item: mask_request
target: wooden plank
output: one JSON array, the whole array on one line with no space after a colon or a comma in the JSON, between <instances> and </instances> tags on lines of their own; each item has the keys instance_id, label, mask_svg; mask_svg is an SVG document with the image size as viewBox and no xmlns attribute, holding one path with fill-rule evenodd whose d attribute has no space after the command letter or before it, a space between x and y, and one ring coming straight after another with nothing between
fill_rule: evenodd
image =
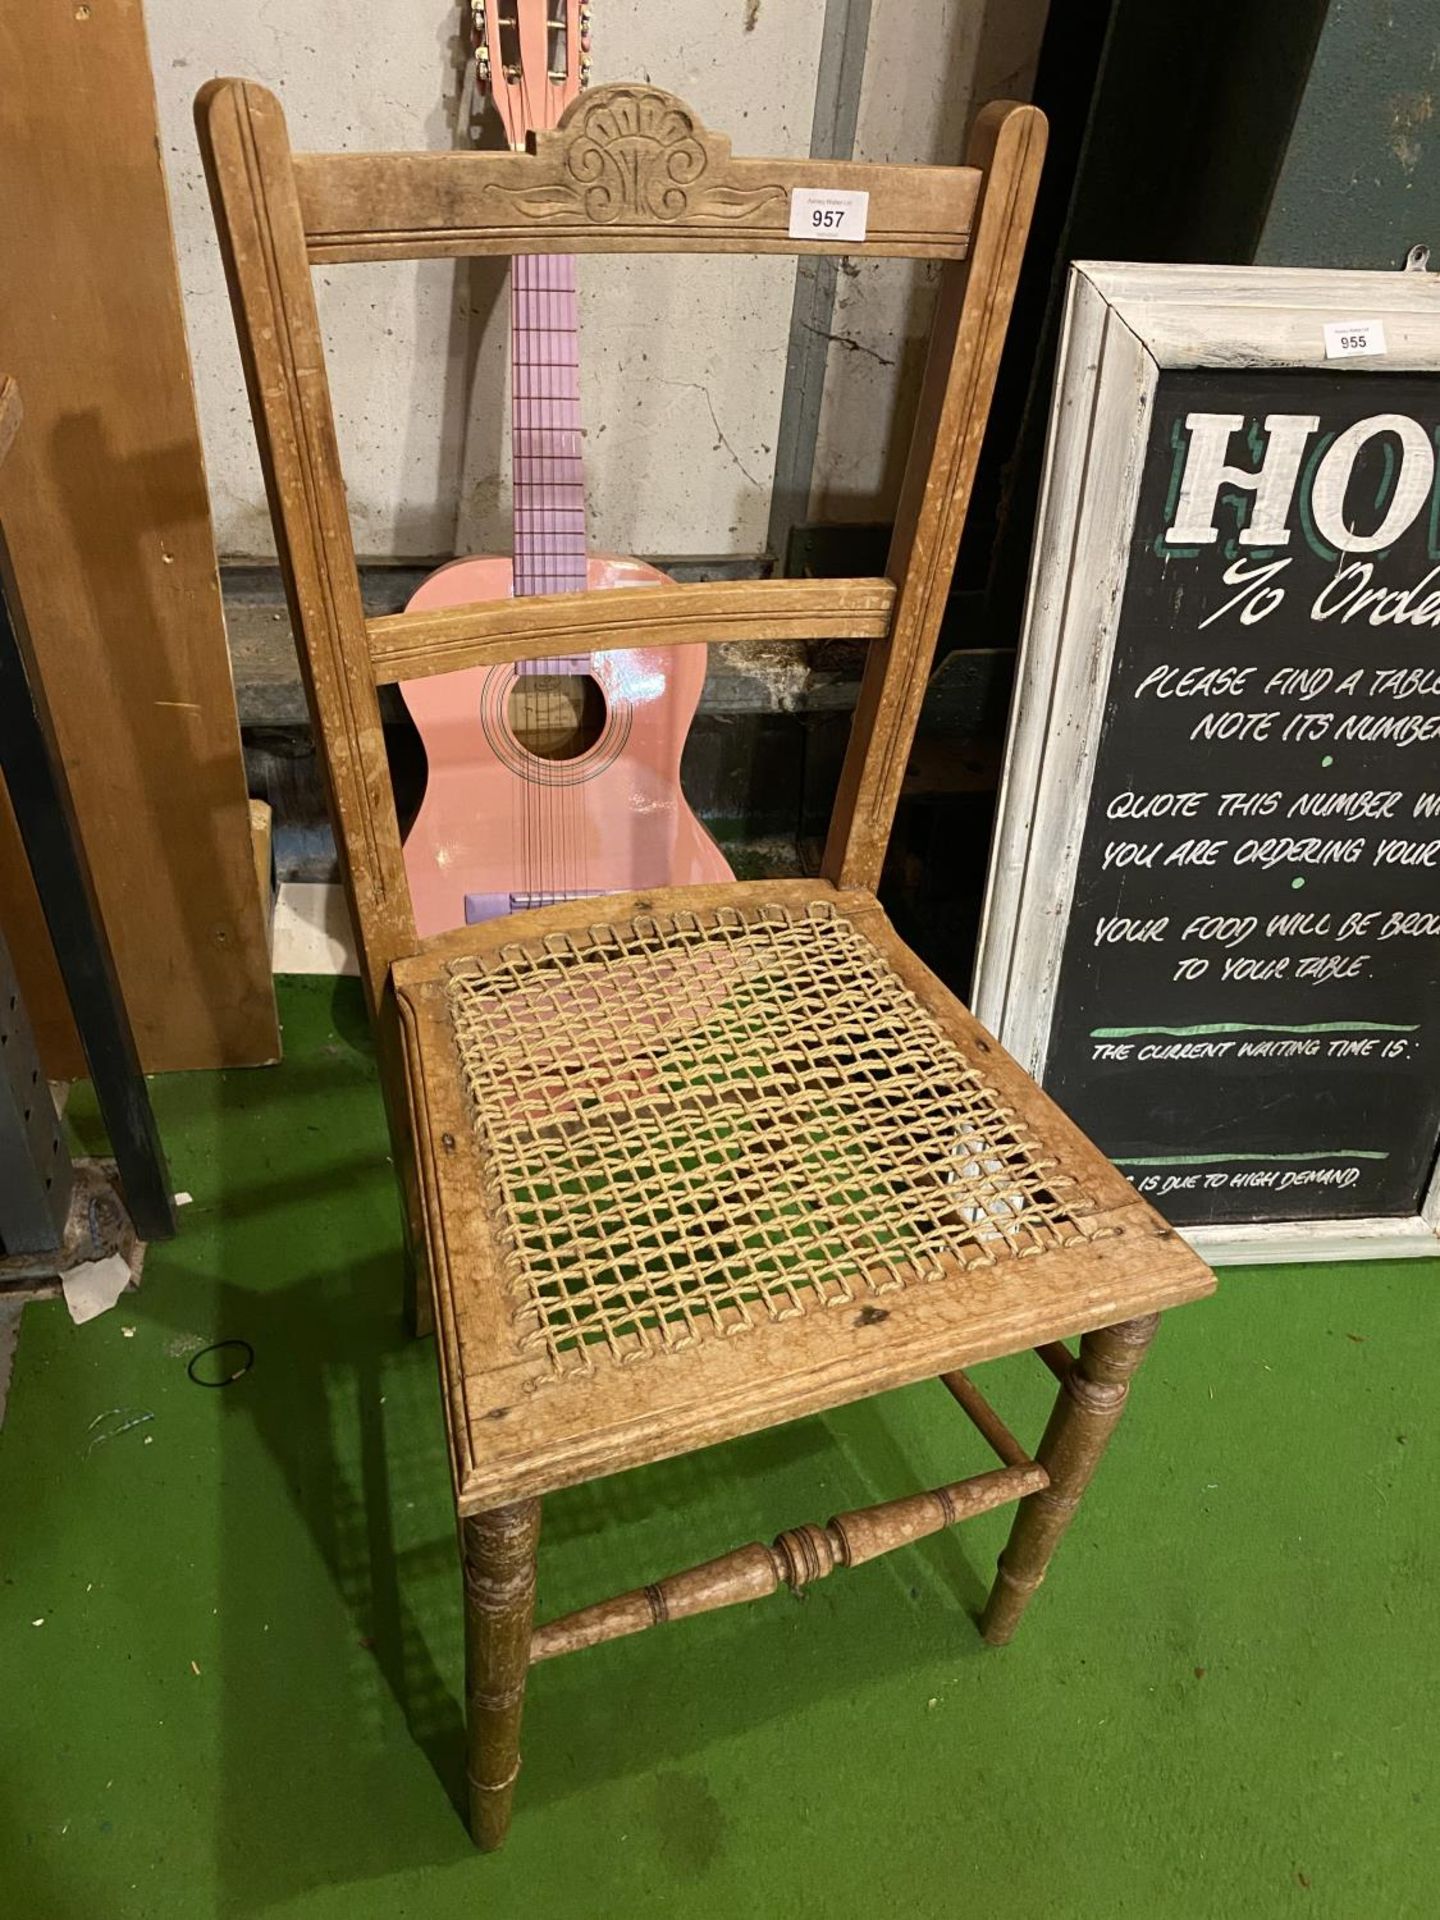
<instances>
[{"instance_id":1,"label":"wooden plank","mask_svg":"<svg viewBox=\"0 0 1440 1920\"><path fill-rule=\"evenodd\" d=\"M44 684L142 1059L147 1069L233 1065L274 1059L279 1047L263 920L251 856L246 793L144 27L138 0L99 7L29 5L0 9L0 224L6 292L0 354L23 393L26 419L0 475L0 506ZM50 1073L83 1071L8 811L0 825L0 904Z\"/></svg>"},{"instance_id":2,"label":"wooden plank","mask_svg":"<svg viewBox=\"0 0 1440 1920\"><path fill-rule=\"evenodd\" d=\"M295 171L311 260L322 262L549 252L723 252L957 259L965 257L980 180L975 168L892 166L825 160L733 158L728 138L708 131L686 104L659 89L623 84L594 89L577 100L556 129L539 133L535 153L296 154ZM788 233L791 192L806 187L868 192L867 239L793 239Z\"/></svg>"},{"instance_id":3,"label":"wooden plank","mask_svg":"<svg viewBox=\"0 0 1440 1920\"><path fill-rule=\"evenodd\" d=\"M869 654L822 867L837 886L877 886L950 584L1023 253L1046 141L1046 122L1039 110L1001 102L984 109L971 136L971 157L986 177L969 268L951 262L945 268L887 571L899 586L891 641Z\"/></svg>"},{"instance_id":4,"label":"wooden plank","mask_svg":"<svg viewBox=\"0 0 1440 1920\"><path fill-rule=\"evenodd\" d=\"M557 594L375 618L366 622L377 685L474 666L625 648L693 644L795 642L832 638L883 639L888 631L895 586L884 579L728 581L617 589L597 595Z\"/></svg>"}]
</instances>

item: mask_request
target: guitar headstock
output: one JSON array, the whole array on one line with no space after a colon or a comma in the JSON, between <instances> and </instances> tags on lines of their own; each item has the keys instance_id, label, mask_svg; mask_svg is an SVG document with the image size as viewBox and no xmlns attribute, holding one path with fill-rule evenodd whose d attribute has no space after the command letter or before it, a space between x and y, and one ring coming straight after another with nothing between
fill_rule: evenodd
<instances>
[{"instance_id":1,"label":"guitar headstock","mask_svg":"<svg viewBox=\"0 0 1440 1920\"><path fill-rule=\"evenodd\" d=\"M477 79L493 95L511 147L522 150L531 135L556 126L561 115L589 79L590 0L471 0L475 25Z\"/></svg>"}]
</instances>

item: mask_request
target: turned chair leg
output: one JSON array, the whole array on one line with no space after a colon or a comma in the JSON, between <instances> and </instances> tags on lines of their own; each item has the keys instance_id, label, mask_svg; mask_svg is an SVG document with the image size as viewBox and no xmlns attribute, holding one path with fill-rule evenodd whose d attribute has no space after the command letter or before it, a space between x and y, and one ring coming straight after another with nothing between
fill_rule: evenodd
<instances>
[{"instance_id":1,"label":"turned chair leg","mask_svg":"<svg viewBox=\"0 0 1440 1920\"><path fill-rule=\"evenodd\" d=\"M1065 1532L1123 1411L1131 1377L1139 1367L1159 1323L1157 1313L1083 1335L1078 1358L1065 1375L1036 1458L1050 1475L1050 1486L1025 1498L1019 1506L980 1625L985 1640L994 1646L1009 1642L1031 1598L1043 1580L1053 1552Z\"/></svg>"},{"instance_id":2,"label":"turned chair leg","mask_svg":"<svg viewBox=\"0 0 1440 1920\"><path fill-rule=\"evenodd\" d=\"M532 1499L461 1520L465 1597L468 1817L474 1842L489 1852L502 1844L509 1826L515 1781L520 1767L519 1741L533 1625L540 1504Z\"/></svg>"}]
</instances>

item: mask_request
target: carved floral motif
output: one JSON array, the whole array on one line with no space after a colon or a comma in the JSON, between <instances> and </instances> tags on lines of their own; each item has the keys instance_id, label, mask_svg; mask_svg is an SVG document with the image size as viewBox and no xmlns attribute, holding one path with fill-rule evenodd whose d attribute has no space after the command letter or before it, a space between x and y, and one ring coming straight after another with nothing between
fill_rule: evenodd
<instances>
[{"instance_id":1,"label":"carved floral motif","mask_svg":"<svg viewBox=\"0 0 1440 1920\"><path fill-rule=\"evenodd\" d=\"M659 95L621 88L591 100L577 120L566 157L568 169L582 185L587 216L599 225L626 218L677 220L689 210L691 190L708 169L708 155L696 135L694 118Z\"/></svg>"},{"instance_id":2,"label":"carved floral motif","mask_svg":"<svg viewBox=\"0 0 1440 1920\"><path fill-rule=\"evenodd\" d=\"M614 84L582 97L566 114L559 129L542 137L538 157L551 160L568 179L561 184L537 187L507 195L529 217L542 218L580 211L594 225L744 218L773 199L785 197L783 186L742 190L719 184L729 160L729 140L709 134L684 104L661 90Z\"/></svg>"}]
</instances>

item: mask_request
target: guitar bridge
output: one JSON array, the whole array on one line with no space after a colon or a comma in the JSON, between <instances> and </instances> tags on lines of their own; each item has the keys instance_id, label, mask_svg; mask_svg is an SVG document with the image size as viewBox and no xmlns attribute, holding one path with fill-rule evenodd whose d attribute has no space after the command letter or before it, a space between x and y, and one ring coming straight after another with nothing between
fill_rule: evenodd
<instances>
[{"instance_id":1,"label":"guitar bridge","mask_svg":"<svg viewBox=\"0 0 1440 1920\"><path fill-rule=\"evenodd\" d=\"M551 890L508 893L467 893L464 898L466 924L479 924L508 915L577 899L603 897L606 890L598 889Z\"/></svg>"}]
</instances>

